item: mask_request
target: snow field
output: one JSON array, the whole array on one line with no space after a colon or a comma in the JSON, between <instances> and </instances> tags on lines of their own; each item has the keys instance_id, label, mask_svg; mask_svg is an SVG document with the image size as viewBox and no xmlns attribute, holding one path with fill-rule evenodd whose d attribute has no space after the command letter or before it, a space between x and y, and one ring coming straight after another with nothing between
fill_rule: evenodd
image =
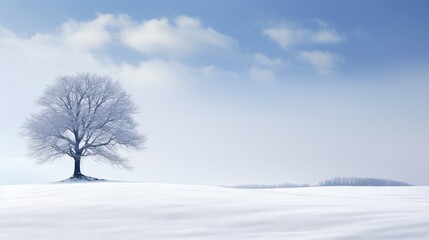
<instances>
[{"instance_id":1,"label":"snow field","mask_svg":"<svg viewBox=\"0 0 429 240\"><path fill-rule=\"evenodd\" d=\"M95 240L126 239L217 239L221 240L258 239L264 240L279 239L330 239L408 239L429 239L429 187L323 187L276 189L239 189L219 187L163 184L112 182L72 183L0 186L0 239L24 240L90 239Z\"/></svg>"}]
</instances>

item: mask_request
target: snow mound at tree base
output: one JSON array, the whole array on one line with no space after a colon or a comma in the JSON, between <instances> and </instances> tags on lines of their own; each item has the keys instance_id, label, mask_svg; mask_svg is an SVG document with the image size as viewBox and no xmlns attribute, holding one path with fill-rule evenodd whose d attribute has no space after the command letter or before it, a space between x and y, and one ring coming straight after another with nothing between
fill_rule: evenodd
<instances>
[{"instance_id":1,"label":"snow mound at tree base","mask_svg":"<svg viewBox=\"0 0 429 240\"><path fill-rule=\"evenodd\" d=\"M60 181L61 183L76 182L81 182L98 181L108 181L105 179L101 179L80 174L81 175L76 176L74 175L71 177L67 179Z\"/></svg>"}]
</instances>

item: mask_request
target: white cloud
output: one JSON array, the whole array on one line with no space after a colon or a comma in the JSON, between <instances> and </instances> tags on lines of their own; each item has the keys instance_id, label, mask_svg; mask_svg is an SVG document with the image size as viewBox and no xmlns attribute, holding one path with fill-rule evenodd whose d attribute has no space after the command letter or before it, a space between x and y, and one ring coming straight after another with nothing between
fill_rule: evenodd
<instances>
[{"instance_id":1,"label":"white cloud","mask_svg":"<svg viewBox=\"0 0 429 240\"><path fill-rule=\"evenodd\" d=\"M282 48L285 50L291 49L289 48L294 45L305 44L334 44L342 42L346 39L344 35L340 34L334 29L329 28L326 24L324 25L318 24L319 28L315 30L313 29L300 28L291 24L284 23L266 29L262 32L275 42Z\"/></svg>"},{"instance_id":2,"label":"white cloud","mask_svg":"<svg viewBox=\"0 0 429 240\"><path fill-rule=\"evenodd\" d=\"M153 19L139 23L135 23L121 32L122 40L126 45L147 55L158 55L172 57L185 57L200 53L210 53L215 54L220 51L224 51L232 49L236 46L236 42L231 38L216 31L209 27L204 26L198 19L185 16L181 16L171 21L167 18Z\"/></svg>"},{"instance_id":3,"label":"white cloud","mask_svg":"<svg viewBox=\"0 0 429 240\"><path fill-rule=\"evenodd\" d=\"M292 45L297 43L303 41L305 33L301 30L297 29L286 28L288 27L276 26L278 27L274 27L264 30L264 34L266 35L274 41L281 47L286 50L287 49Z\"/></svg>"},{"instance_id":4,"label":"white cloud","mask_svg":"<svg viewBox=\"0 0 429 240\"><path fill-rule=\"evenodd\" d=\"M278 67L283 64L283 61L279 58L270 58L265 55L261 53L255 53L253 57L254 62L258 64L259 65L270 67Z\"/></svg>"},{"instance_id":5,"label":"white cloud","mask_svg":"<svg viewBox=\"0 0 429 240\"><path fill-rule=\"evenodd\" d=\"M61 28L61 38L68 46L72 48L88 50L103 47L108 43L112 42L116 31L127 26L128 21L128 17L125 15L103 14L99 14L95 19L88 21L76 21L72 19L63 24Z\"/></svg>"},{"instance_id":6,"label":"white cloud","mask_svg":"<svg viewBox=\"0 0 429 240\"><path fill-rule=\"evenodd\" d=\"M339 60L339 56L335 54L327 52L315 50L316 51L303 51L299 53L299 58L301 59L312 66L312 67L316 69L318 73L325 76L331 74L335 68L336 65Z\"/></svg>"},{"instance_id":7,"label":"white cloud","mask_svg":"<svg viewBox=\"0 0 429 240\"><path fill-rule=\"evenodd\" d=\"M312 38L311 40L316 43L325 43L330 44L339 43L343 41L344 41L344 37L338 34L335 30L329 29L322 29L324 30L319 30L315 32L312 33Z\"/></svg>"}]
</instances>

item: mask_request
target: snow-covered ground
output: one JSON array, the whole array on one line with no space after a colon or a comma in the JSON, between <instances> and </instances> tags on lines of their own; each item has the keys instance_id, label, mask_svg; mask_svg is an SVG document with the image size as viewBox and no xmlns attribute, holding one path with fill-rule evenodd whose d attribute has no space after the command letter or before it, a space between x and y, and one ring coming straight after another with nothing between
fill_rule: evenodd
<instances>
[{"instance_id":1,"label":"snow-covered ground","mask_svg":"<svg viewBox=\"0 0 429 240\"><path fill-rule=\"evenodd\" d=\"M250 189L236 189L219 187L139 183L100 182L98 183L52 184L0 186L0 239L15 240L65 240L69 239L114 240L140 239L147 240L170 239L219 239L223 240L256 239L268 240L273 239L378 239L429 239L429 187L324 187L262 190Z\"/></svg>"}]
</instances>

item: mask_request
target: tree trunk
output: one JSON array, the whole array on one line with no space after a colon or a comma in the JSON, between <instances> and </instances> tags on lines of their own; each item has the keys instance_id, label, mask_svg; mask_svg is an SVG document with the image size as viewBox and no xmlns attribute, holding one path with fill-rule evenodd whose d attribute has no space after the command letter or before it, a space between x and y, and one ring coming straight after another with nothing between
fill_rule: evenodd
<instances>
[{"instance_id":1,"label":"tree trunk","mask_svg":"<svg viewBox=\"0 0 429 240\"><path fill-rule=\"evenodd\" d=\"M82 177L81 171L80 168L80 156L77 156L73 159L75 160L74 169L73 177L75 178L79 178Z\"/></svg>"}]
</instances>

